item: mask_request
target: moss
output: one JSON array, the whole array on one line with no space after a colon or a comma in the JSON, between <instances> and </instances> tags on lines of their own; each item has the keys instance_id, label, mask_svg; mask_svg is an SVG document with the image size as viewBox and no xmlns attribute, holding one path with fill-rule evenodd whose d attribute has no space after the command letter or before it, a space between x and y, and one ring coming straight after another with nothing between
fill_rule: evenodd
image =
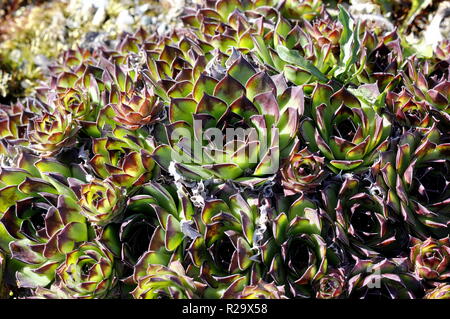
<instances>
[{"instance_id":1,"label":"moss","mask_svg":"<svg viewBox=\"0 0 450 319\"><path fill-rule=\"evenodd\" d=\"M113 0L105 1L106 5L104 9L86 5L89 1L77 0L60 0L41 3L42 1L35 2L31 1L21 3L36 3L40 5L31 5L19 8L7 18L0 31L0 76L0 94L3 102L13 101L17 98L32 94L47 72L48 61L56 59L64 50L73 49L79 46L86 45L87 34L102 34L101 40L116 39L121 32L132 31L145 24L144 15L150 17L161 13L162 8L154 1Z\"/></svg>"}]
</instances>

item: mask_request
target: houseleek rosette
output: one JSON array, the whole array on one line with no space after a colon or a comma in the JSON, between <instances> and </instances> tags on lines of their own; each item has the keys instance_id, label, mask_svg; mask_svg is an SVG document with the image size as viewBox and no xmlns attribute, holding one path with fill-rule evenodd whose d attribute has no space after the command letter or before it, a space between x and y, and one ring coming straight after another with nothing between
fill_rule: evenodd
<instances>
[{"instance_id":1,"label":"houseleek rosette","mask_svg":"<svg viewBox=\"0 0 450 319\"><path fill-rule=\"evenodd\" d=\"M114 184L108 180L103 181L94 179L87 184L78 184L72 185L72 189L76 194L78 198L78 204L81 208L81 212L91 224L102 226L118 218L124 208L124 190Z\"/></svg>"},{"instance_id":2,"label":"houseleek rosette","mask_svg":"<svg viewBox=\"0 0 450 319\"><path fill-rule=\"evenodd\" d=\"M412 226L413 233L422 238L426 238L430 234L435 234L440 237L447 237L450 220L448 209L449 205L449 194L450 190L448 181L449 171L449 152L450 144L440 142L441 134L434 124L430 129L408 131L400 137L395 150L384 152L379 160L373 167L372 171L377 180L377 184L387 192L388 205L398 213L408 223Z\"/></svg>"},{"instance_id":3,"label":"houseleek rosette","mask_svg":"<svg viewBox=\"0 0 450 319\"><path fill-rule=\"evenodd\" d=\"M178 261L171 262L167 265L156 263L152 263L154 259L154 252L149 251L138 261L132 278L136 284L136 288L131 293L135 299L159 299L163 298L178 299L196 299L201 298L206 285L196 281L187 274L182 264Z\"/></svg>"},{"instance_id":4,"label":"houseleek rosette","mask_svg":"<svg viewBox=\"0 0 450 319\"><path fill-rule=\"evenodd\" d=\"M128 199L124 219L112 223L103 229L100 235L100 241L109 249L117 254L126 265L134 267L138 259L148 250L152 250L162 258L178 254L187 243L198 234L193 216L195 211L185 188L176 189L172 187L151 182L142 185L140 189Z\"/></svg>"},{"instance_id":5,"label":"houseleek rosette","mask_svg":"<svg viewBox=\"0 0 450 319\"><path fill-rule=\"evenodd\" d=\"M239 299L287 299L283 286L277 286L273 283L267 283L261 280L256 283L257 284L245 286L243 290L240 292Z\"/></svg>"},{"instance_id":6,"label":"houseleek rosette","mask_svg":"<svg viewBox=\"0 0 450 319\"><path fill-rule=\"evenodd\" d=\"M385 116L378 115L371 106L360 100L344 88L336 92L329 85L316 84L311 97L311 107L309 111L312 119L305 119L301 125L301 132L303 137L308 144L308 149L314 152L320 151L327 160L329 168L335 172L341 171L357 171L366 168L376 160L380 152L387 149L389 143L388 139L392 126Z\"/></svg>"},{"instance_id":7,"label":"houseleek rosette","mask_svg":"<svg viewBox=\"0 0 450 319\"><path fill-rule=\"evenodd\" d=\"M225 180L233 179L246 183L256 184L275 174L279 166L280 156L289 151L294 142L299 118L303 110L303 95L300 87L286 87L282 80L277 86L272 78L265 72L258 72L241 56L227 69L227 74L220 79L204 74L199 77L192 90L185 93L186 97L172 98L169 110L170 124L165 127L169 145L162 145L156 148L153 155L158 164L169 171L173 169L184 178L197 180L214 177Z\"/></svg>"},{"instance_id":8,"label":"houseleek rosette","mask_svg":"<svg viewBox=\"0 0 450 319\"><path fill-rule=\"evenodd\" d=\"M350 273L350 277L348 283L349 287L348 290L349 296L362 299L410 299L421 298L424 293L423 287L418 278L408 272L408 264L406 258L399 258L389 259L378 258L371 260L357 260L355 265Z\"/></svg>"},{"instance_id":9,"label":"houseleek rosette","mask_svg":"<svg viewBox=\"0 0 450 319\"><path fill-rule=\"evenodd\" d=\"M226 185L221 185L213 194L218 198L206 199L201 212L201 220L200 233L192 242L188 249L193 265L202 269L202 274L207 282L214 286L218 284L212 276L223 277L235 274L244 274L249 273L254 279L261 275L258 270L258 264L261 260L261 252L258 247L267 236L261 231L265 226L265 220L269 218L271 212L267 202L249 194L240 194Z\"/></svg>"},{"instance_id":10,"label":"houseleek rosette","mask_svg":"<svg viewBox=\"0 0 450 319\"><path fill-rule=\"evenodd\" d=\"M449 108L450 95L449 66L448 61L438 59L429 61L430 60L424 61L414 56L408 59L406 69L402 73L405 85L410 93L419 101L425 101L430 104L432 114L446 125L450 124L450 106Z\"/></svg>"},{"instance_id":11,"label":"houseleek rosette","mask_svg":"<svg viewBox=\"0 0 450 319\"><path fill-rule=\"evenodd\" d=\"M345 293L346 285L346 277L343 268L339 268L337 269L331 269L327 274L322 277L315 283L314 288L316 293L315 297L319 299L335 299L343 297Z\"/></svg>"},{"instance_id":12,"label":"houseleek rosette","mask_svg":"<svg viewBox=\"0 0 450 319\"><path fill-rule=\"evenodd\" d=\"M428 291L426 295L425 294L424 299L450 299L450 285L445 283L439 285L435 288Z\"/></svg>"},{"instance_id":13,"label":"houseleek rosette","mask_svg":"<svg viewBox=\"0 0 450 319\"><path fill-rule=\"evenodd\" d=\"M381 194L377 194L373 191L367 190L362 187L362 182L355 178L347 177L342 184L336 197L338 198L337 202L330 205L336 205L335 212L335 228L337 239L342 243L347 246L349 250L360 257L374 256L380 253L386 256L396 256L405 249L408 241L407 230L403 224L403 222L386 204Z\"/></svg>"},{"instance_id":14,"label":"houseleek rosette","mask_svg":"<svg viewBox=\"0 0 450 319\"><path fill-rule=\"evenodd\" d=\"M68 88L66 91L60 92L56 94L57 98L55 103L57 107L71 115L74 119L81 120L87 119L91 113L96 113L95 106L88 92L80 88Z\"/></svg>"},{"instance_id":15,"label":"houseleek rosette","mask_svg":"<svg viewBox=\"0 0 450 319\"><path fill-rule=\"evenodd\" d=\"M442 61L444 61L448 60L449 57L450 59L450 41L446 39L443 40L438 42L438 43L435 49L435 54L438 59Z\"/></svg>"},{"instance_id":16,"label":"houseleek rosette","mask_svg":"<svg viewBox=\"0 0 450 319\"><path fill-rule=\"evenodd\" d=\"M101 246L92 242L86 242L66 255L65 260L56 270L57 278L57 285L64 291L75 298L85 299L98 298L102 298L106 297L117 281L113 255Z\"/></svg>"},{"instance_id":17,"label":"houseleek rosette","mask_svg":"<svg viewBox=\"0 0 450 319\"><path fill-rule=\"evenodd\" d=\"M89 162L98 177L105 179L109 178L111 182L120 187L129 188L143 184L148 181L153 175L153 169L155 165L150 153L152 148L145 139L145 138L120 127L116 127L109 136L105 137L97 138L93 140L93 151L94 155Z\"/></svg>"},{"instance_id":18,"label":"houseleek rosette","mask_svg":"<svg viewBox=\"0 0 450 319\"><path fill-rule=\"evenodd\" d=\"M16 273L16 277L20 286L32 288L46 285L54 280L55 270L64 259L65 254L71 251L80 243L88 239L88 227L84 218L80 213L80 209L74 200L63 195L55 195L49 194L42 197L40 201L35 202L36 198L30 197L17 201L16 205L8 209L0 220L8 234L13 239L9 244L9 250L13 259L25 263Z\"/></svg>"},{"instance_id":19,"label":"houseleek rosette","mask_svg":"<svg viewBox=\"0 0 450 319\"><path fill-rule=\"evenodd\" d=\"M52 113L44 113L31 120L28 124L28 137L30 141L30 148L43 156L51 156L57 154L62 148L72 146L75 142L76 133L77 133L79 129L76 124L72 119L71 115L56 111Z\"/></svg>"},{"instance_id":20,"label":"houseleek rosette","mask_svg":"<svg viewBox=\"0 0 450 319\"><path fill-rule=\"evenodd\" d=\"M28 124L33 115L30 109L20 102L12 105L0 105L0 154L8 155L14 147L21 145L26 147L29 143L26 137Z\"/></svg>"},{"instance_id":21,"label":"houseleek rosette","mask_svg":"<svg viewBox=\"0 0 450 319\"><path fill-rule=\"evenodd\" d=\"M98 66L92 65L95 63L90 57L90 53L80 49L76 52L76 50L65 52L62 64L52 66L53 74L52 81L46 85L37 89L37 95L40 100L45 101L51 109L70 116L74 122L86 132L95 137L93 127L96 127L96 122L103 113L102 107L106 104L109 93L105 90L105 86L102 80L104 77L104 70Z\"/></svg>"},{"instance_id":22,"label":"houseleek rosette","mask_svg":"<svg viewBox=\"0 0 450 319\"><path fill-rule=\"evenodd\" d=\"M128 213L127 210L124 214L126 216L121 223L111 223L100 231L100 241L112 251L118 257L120 257L121 262L129 268L133 268L136 263L141 256L153 246L151 245L153 237L160 239L161 232L154 224L154 216L143 212L134 212ZM159 241L157 247L161 248L165 245L163 242L161 246ZM154 243L158 241L155 239ZM163 249L165 252L165 247Z\"/></svg>"},{"instance_id":23,"label":"houseleek rosette","mask_svg":"<svg viewBox=\"0 0 450 319\"><path fill-rule=\"evenodd\" d=\"M281 182L284 188L284 193L287 195L293 195L302 192L311 192L316 190L320 186L322 182L329 174L325 166L325 159L322 157L310 152L306 147L298 151L300 143L298 143L291 152L288 159L285 160L280 170L281 178Z\"/></svg>"},{"instance_id":24,"label":"houseleek rosette","mask_svg":"<svg viewBox=\"0 0 450 319\"><path fill-rule=\"evenodd\" d=\"M416 275L425 280L429 280L444 281L450 278L450 241L448 237L438 240L429 238L422 242L420 240L413 238L410 255L410 259L415 271Z\"/></svg>"},{"instance_id":25,"label":"houseleek rosette","mask_svg":"<svg viewBox=\"0 0 450 319\"><path fill-rule=\"evenodd\" d=\"M361 56L364 63L362 72L358 76L358 80L362 83L375 83L381 91L390 92L399 82L399 77L398 73L399 67L403 62L403 56L404 54L401 45L401 39L395 31L379 33L366 25L363 27L365 32L361 40L361 48L364 52Z\"/></svg>"},{"instance_id":26,"label":"houseleek rosette","mask_svg":"<svg viewBox=\"0 0 450 319\"><path fill-rule=\"evenodd\" d=\"M20 169L8 169L2 168L0 175L1 194L0 227L2 231L1 248L9 253L12 259L19 262L16 273L18 285L25 287L45 286L54 280L55 270L64 259L64 255L72 250L81 242L88 240L89 227L85 218L81 215L79 206L70 191L50 176L63 180L65 176L60 173L69 174L70 170L62 164L50 159L38 159L28 155L20 157L19 162Z\"/></svg>"},{"instance_id":27,"label":"houseleek rosette","mask_svg":"<svg viewBox=\"0 0 450 319\"><path fill-rule=\"evenodd\" d=\"M150 186L144 185L141 191L129 198L126 202L122 202L123 213L120 214L120 218L113 221L100 230L100 241L118 256L124 264L132 268L143 254L150 249L152 237L156 234L160 234L157 224L157 217L153 212L150 204L157 204L157 200L149 196L145 189Z\"/></svg>"},{"instance_id":28,"label":"houseleek rosette","mask_svg":"<svg viewBox=\"0 0 450 319\"><path fill-rule=\"evenodd\" d=\"M312 201L304 196L300 196L295 202L291 204L287 212L282 212L271 220L273 236L263 243L261 247L263 263L269 268L268 274L274 279L277 284L289 283L293 288L297 296L307 296L312 294L312 285L327 273L328 265L337 261L335 254L329 249L327 244L321 235L323 227L321 215L325 213Z\"/></svg>"},{"instance_id":29,"label":"houseleek rosette","mask_svg":"<svg viewBox=\"0 0 450 319\"><path fill-rule=\"evenodd\" d=\"M154 122L158 119L158 116L162 109L162 105L155 93L153 87L149 87L142 81L142 88L133 88L127 91L121 91L118 89L114 88L111 93L110 102L109 106L111 106L115 114L113 118L119 125L122 125L132 130L140 128L141 126L150 124Z\"/></svg>"},{"instance_id":30,"label":"houseleek rosette","mask_svg":"<svg viewBox=\"0 0 450 319\"><path fill-rule=\"evenodd\" d=\"M393 118L397 123L406 127L430 127L434 121L431 115L429 104L425 101L415 101L414 97L405 88L398 94L391 91L388 92L386 98L386 103Z\"/></svg>"}]
</instances>

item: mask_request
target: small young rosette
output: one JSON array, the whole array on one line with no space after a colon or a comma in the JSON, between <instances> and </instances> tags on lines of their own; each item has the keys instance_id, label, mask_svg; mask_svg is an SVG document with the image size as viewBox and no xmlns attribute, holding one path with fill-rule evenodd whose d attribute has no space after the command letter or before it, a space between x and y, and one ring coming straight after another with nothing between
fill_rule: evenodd
<instances>
[{"instance_id":1,"label":"small young rosette","mask_svg":"<svg viewBox=\"0 0 450 319\"><path fill-rule=\"evenodd\" d=\"M438 240L429 238L424 241L414 238L412 240L412 245L410 253L410 259L416 275L425 280L444 281L448 280L450 277L450 242L449 237Z\"/></svg>"},{"instance_id":2,"label":"small young rosette","mask_svg":"<svg viewBox=\"0 0 450 319\"><path fill-rule=\"evenodd\" d=\"M83 120L87 119L90 114L95 113L96 109L94 103L91 99L89 93L80 88L69 88L62 92L57 92L55 104L61 111L72 115L73 118L77 120Z\"/></svg>"},{"instance_id":3,"label":"small young rosette","mask_svg":"<svg viewBox=\"0 0 450 319\"><path fill-rule=\"evenodd\" d=\"M405 127L429 127L433 124L433 119L431 115L429 104L425 101L416 101L412 95L404 87L401 92L398 94L392 91L388 91L386 98L386 104L391 115L394 121Z\"/></svg>"},{"instance_id":4,"label":"small young rosette","mask_svg":"<svg viewBox=\"0 0 450 319\"><path fill-rule=\"evenodd\" d=\"M109 178L111 182L120 187L130 188L141 185L150 180L153 175L153 169L155 165L150 153L151 148L144 139L135 135L129 131L119 127L116 127L110 136L93 139L93 151L94 155L89 162L97 176L104 179Z\"/></svg>"},{"instance_id":5,"label":"small young rosette","mask_svg":"<svg viewBox=\"0 0 450 319\"><path fill-rule=\"evenodd\" d=\"M341 298L345 295L345 291L347 282L344 270L341 268L333 269L329 270L327 274L322 277L315 283L314 288L316 293L315 297L318 299L336 299Z\"/></svg>"},{"instance_id":6,"label":"small young rosette","mask_svg":"<svg viewBox=\"0 0 450 319\"><path fill-rule=\"evenodd\" d=\"M71 186L72 189L78 197L78 203L82 209L81 212L87 219L91 223L102 227L120 216L124 208L125 200L123 189L113 184L111 181L107 180L102 181L97 179L95 179L86 184L79 184L77 183Z\"/></svg>"},{"instance_id":7,"label":"small young rosette","mask_svg":"<svg viewBox=\"0 0 450 319\"><path fill-rule=\"evenodd\" d=\"M0 154L6 155L10 154L15 147L20 145L27 146L29 142L26 137L27 135L27 127L30 120L34 115L24 104L20 103L9 105L0 104Z\"/></svg>"},{"instance_id":8,"label":"small young rosette","mask_svg":"<svg viewBox=\"0 0 450 319\"><path fill-rule=\"evenodd\" d=\"M52 113L46 112L31 120L28 125L28 136L30 143L30 148L39 154L44 157L52 156L60 152L62 148L72 146L75 142L75 136L79 129L76 124L72 119L71 115L66 114L56 111Z\"/></svg>"},{"instance_id":9,"label":"small young rosette","mask_svg":"<svg viewBox=\"0 0 450 319\"><path fill-rule=\"evenodd\" d=\"M143 86L140 90L136 89L125 92L121 92L116 90L111 91L110 104L115 113L113 119L121 125L131 130L135 130L145 125L151 124L158 120L158 116L162 109L162 104L154 92L153 87L147 87L144 83Z\"/></svg>"},{"instance_id":10,"label":"small young rosette","mask_svg":"<svg viewBox=\"0 0 450 319\"><path fill-rule=\"evenodd\" d=\"M303 192L313 192L320 186L322 182L329 174L325 166L325 158L310 152L306 147L301 150L298 150L300 144L298 143L291 152L289 158L284 161L280 170L281 182L284 188L284 195L292 195Z\"/></svg>"},{"instance_id":11,"label":"small young rosette","mask_svg":"<svg viewBox=\"0 0 450 319\"><path fill-rule=\"evenodd\" d=\"M65 261L60 265L56 271L57 277L57 285L62 289L75 298L85 299L100 298L105 298L114 286L117 280L113 254L101 246L93 242L86 242L76 249L66 255Z\"/></svg>"}]
</instances>

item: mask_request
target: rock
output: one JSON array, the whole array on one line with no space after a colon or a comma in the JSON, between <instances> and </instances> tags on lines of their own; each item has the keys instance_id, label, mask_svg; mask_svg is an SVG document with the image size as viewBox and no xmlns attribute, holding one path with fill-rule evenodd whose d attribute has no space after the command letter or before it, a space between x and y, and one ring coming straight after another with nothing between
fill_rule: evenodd
<instances>
[{"instance_id":1,"label":"rock","mask_svg":"<svg viewBox=\"0 0 450 319\"><path fill-rule=\"evenodd\" d=\"M105 9L108 5L109 4L109 0L82 0L83 5L83 9L85 7L89 7L101 8Z\"/></svg>"},{"instance_id":2,"label":"rock","mask_svg":"<svg viewBox=\"0 0 450 319\"><path fill-rule=\"evenodd\" d=\"M158 27L157 30L158 34L163 35L168 29L168 25L166 24L167 23L161 22Z\"/></svg>"},{"instance_id":3,"label":"rock","mask_svg":"<svg viewBox=\"0 0 450 319\"><path fill-rule=\"evenodd\" d=\"M169 21L174 18L178 17L184 9L186 5L186 1L184 0L161 0L161 5L167 10L166 15L166 19Z\"/></svg>"},{"instance_id":4,"label":"rock","mask_svg":"<svg viewBox=\"0 0 450 319\"><path fill-rule=\"evenodd\" d=\"M89 16L95 11L95 6L93 2L93 0L83 0L81 4L82 6L81 5L80 15L84 17Z\"/></svg>"},{"instance_id":5,"label":"rock","mask_svg":"<svg viewBox=\"0 0 450 319\"><path fill-rule=\"evenodd\" d=\"M47 57L41 54L39 54L35 56L33 61L34 63L35 64L43 69L46 69L51 63Z\"/></svg>"},{"instance_id":6,"label":"rock","mask_svg":"<svg viewBox=\"0 0 450 319\"><path fill-rule=\"evenodd\" d=\"M83 42L79 45L82 47L88 49L94 49L98 48L107 44L107 33L103 32L99 32L91 31L86 33Z\"/></svg>"},{"instance_id":7,"label":"rock","mask_svg":"<svg viewBox=\"0 0 450 319\"><path fill-rule=\"evenodd\" d=\"M119 31L129 31L131 27L134 23L134 19L127 10L123 10L125 11L121 11L116 20L116 23L118 27Z\"/></svg>"},{"instance_id":8,"label":"rock","mask_svg":"<svg viewBox=\"0 0 450 319\"><path fill-rule=\"evenodd\" d=\"M144 26L149 26L153 24L154 24L154 19L151 17L147 16L143 16L141 20L141 24Z\"/></svg>"},{"instance_id":9,"label":"rock","mask_svg":"<svg viewBox=\"0 0 450 319\"><path fill-rule=\"evenodd\" d=\"M99 7L101 8L98 8L92 20L92 24L95 26L99 26L105 21L106 17L106 11L104 7Z\"/></svg>"},{"instance_id":10,"label":"rock","mask_svg":"<svg viewBox=\"0 0 450 319\"><path fill-rule=\"evenodd\" d=\"M426 29L423 34L423 38L425 39L425 43L429 45L435 46L441 41L448 38L450 29L448 29L450 17L450 2L444 2L439 4L438 10L434 14L434 15Z\"/></svg>"},{"instance_id":11,"label":"rock","mask_svg":"<svg viewBox=\"0 0 450 319\"><path fill-rule=\"evenodd\" d=\"M136 8L136 13L140 15L144 15L150 8L150 5L148 3L146 4L141 5Z\"/></svg>"}]
</instances>

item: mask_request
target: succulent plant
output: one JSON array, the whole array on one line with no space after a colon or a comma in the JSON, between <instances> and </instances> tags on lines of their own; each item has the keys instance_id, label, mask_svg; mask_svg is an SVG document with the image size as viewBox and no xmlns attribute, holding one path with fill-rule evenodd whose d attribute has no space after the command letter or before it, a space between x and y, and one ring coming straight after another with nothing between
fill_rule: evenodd
<instances>
[{"instance_id":1,"label":"succulent plant","mask_svg":"<svg viewBox=\"0 0 450 319\"><path fill-rule=\"evenodd\" d=\"M120 187L124 187L128 188L140 185L150 180L155 164L151 156L151 148L146 141L127 130L118 127L115 128L110 136L103 137L94 139L92 145L94 156L88 161L99 178L109 178L112 183Z\"/></svg>"},{"instance_id":2,"label":"succulent plant","mask_svg":"<svg viewBox=\"0 0 450 319\"><path fill-rule=\"evenodd\" d=\"M57 284L64 291L76 298L86 299L106 297L116 282L115 272L114 257L109 251L94 243L86 242L81 245L76 249L67 254L64 262L60 265L56 271L57 277Z\"/></svg>"},{"instance_id":3,"label":"succulent plant","mask_svg":"<svg viewBox=\"0 0 450 319\"><path fill-rule=\"evenodd\" d=\"M240 294L239 299L287 299L284 292L284 287L278 286L273 283L266 283L260 280L257 284L244 287L244 288Z\"/></svg>"},{"instance_id":4,"label":"succulent plant","mask_svg":"<svg viewBox=\"0 0 450 319\"><path fill-rule=\"evenodd\" d=\"M450 285L446 284L442 284L437 287L428 291L426 295L425 294L424 299L449 299L450 297Z\"/></svg>"},{"instance_id":5,"label":"succulent plant","mask_svg":"<svg viewBox=\"0 0 450 319\"><path fill-rule=\"evenodd\" d=\"M435 53L437 58L443 61L448 60L450 52L450 41L448 40L443 40L439 42L435 49Z\"/></svg>"},{"instance_id":6,"label":"succulent plant","mask_svg":"<svg viewBox=\"0 0 450 319\"><path fill-rule=\"evenodd\" d=\"M447 179L448 173L448 143L440 143L441 134L434 124L431 128L423 130L408 131L399 138L396 150L384 152L373 168L373 173L377 178L377 182L387 193L388 205L403 217L405 221L413 226L412 231L425 238L427 233L434 233L441 237L448 235L448 192L449 192Z\"/></svg>"},{"instance_id":7,"label":"succulent plant","mask_svg":"<svg viewBox=\"0 0 450 319\"><path fill-rule=\"evenodd\" d=\"M25 198L17 202L16 206L11 206L3 215L0 221L8 235L13 239L9 244L9 250L13 259L25 263L24 267L17 272L16 276L20 286L27 287L45 286L54 279L55 270L64 259L65 254L71 251L78 244L88 239L88 229L84 217L79 214L79 208L75 201L63 195L56 195L48 194L39 201L32 197ZM27 184L21 183L22 188Z\"/></svg>"},{"instance_id":8,"label":"succulent plant","mask_svg":"<svg viewBox=\"0 0 450 319\"><path fill-rule=\"evenodd\" d=\"M299 118L302 112L303 96L299 87L291 87L278 89L273 80L266 72L258 72L241 56L228 68L227 73L220 81L210 76L201 75L195 83L192 90L184 97L172 98L169 109L170 125L166 126L166 132L169 145L162 145L156 148L153 155L158 164L167 170L173 165L176 172L186 178L196 180L214 177L221 179L235 179L247 183L260 183L265 177L275 174L279 166L279 158L292 147Z\"/></svg>"},{"instance_id":9,"label":"succulent plant","mask_svg":"<svg viewBox=\"0 0 450 319\"><path fill-rule=\"evenodd\" d=\"M21 103L10 105L0 105L0 137L1 135L0 154L7 155L11 153L12 149L18 146L28 146L27 133L27 126L33 114Z\"/></svg>"},{"instance_id":10,"label":"succulent plant","mask_svg":"<svg viewBox=\"0 0 450 319\"><path fill-rule=\"evenodd\" d=\"M319 15L324 8L323 5L323 1L319 0L308 0L304 1L296 0L287 0L285 1L280 1L280 5L279 9L283 16L289 19L300 19L302 18L307 20L311 20L318 15Z\"/></svg>"},{"instance_id":11,"label":"succulent plant","mask_svg":"<svg viewBox=\"0 0 450 319\"><path fill-rule=\"evenodd\" d=\"M17 270L16 277L19 285L25 287L45 286L54 280L55 270L64 258L65 254L71 251L80 243L87 240L89 235L89 226L84 218L80 213L80 208L70 192L65 194L64 186L54 178L65 178L61 173L69 174L69 168L51 159L39 159L29 156L22 156L19 161L21 168L10 169L2 168L0 175L2 199L0 225L2 232L1 248L11 254L11 258L23 264Z\"/></svg>"},{"instance_id":12,"label":"succulent plant","mask_svg":"<svg viewBox=\"0 0 450 319\"><path fill-rule=\"evenodd\" d=\"M328 85L316 84L311 97L310 117L302 121L301 128L302 136L308 144L308 149L314 152L320 151L328 161L328 167L335 172L341 171L357 171L371 165L377 158L380 152L387 149L389 142L388 138L391 130L391 124L385 116L378 115L370 105L360 100L347 90L343 88L336 92Z\"/></svg>"},{"instance_id":13,"label":"succulent plant","mask_svg":"<svg viewBox=\"0 0 450 319\"><path fill-rule=\"evenodd\" d=\"M150 251L148 254L144 255L136 267L133 276L137 285L131 294L132 294L135 299L158 299L162 298L179 299L197 299L201 297L206 285L199 282L194 281L191 277L187 276L185 270L179 261L173 261L167 266L156 264L149 264L151 253Z\"/></svg>"},{"instance_id":14,"label":"succulent plant","mask_svg":"<svg viewBox=\"0 0 450 319\"><path fill-rule=\"evenodd\" d=\"M146 125L156 121L162 105L157 101L157 97L154 93L152 88L143 88L141 92L123 93L112 93L112 101L115 102L112 107L116 114L114 118L117 122L131 129L136 129L144 125Z\"/></svg>"},{"instance_id":15,"label":"succulent plant","mask_svg":"<svg viewBox=\"0 0 450 319\"><path fill-rule=\"evenodd\" d=\"M421 298L423 294L423 288L418 279L407 271L407 260L401 259L392 259L358 260L350 274L348 293L356 298L372 299L408 299Z\"/></svg>"},{"instance_id":16,"label":"succulent plant","mask_svg":"<svg viewBox=\"0 0 450 319\"><path fill-rule=\"evenodd\" d=\"M87 184L82 184L74 185L72 188L77 195L78 199L78 205L82 208L81 213L86 217L88 221L95 225L104 225L112 221L119 216L123 210L124 202L123 190L116 186L108 180L103 181L97 180L93 180Z\"/></svg>"},{"instance_id":17,"label":"succulent plant","mask_svg":"<svg viewBox=\"0 0 450 319\"><path fill-rule=\"evenodd\" d=\"M426 61L419 60L415 57L411 57L407 62L407 68L402 74L404 78L404 83L408 90L419 101L427 101L431 106L433 115L448 125L449 121L449 113L448 102L450 98L449 91L449 75L450 69L449 64L446 60L434 62L426 60Z\"/></svg>"},{"instance_id":18,"label":"succulent plant","mask_svg":"<svg viewBox=\"0 0 450 319\"><path fill-rule=\"evenodd\" d=\"M338 258L326 242L321 235L324 228L323 221L325 212L314 202L302 194L298 199L293 202L288 208L287 212L282 212L272 218L271 219L273 237L269 237L261 246L263 263L268 267L268 274L274 279L275 283L280 285L284 283L291 287L292 293L298 296L305 297L313 295L312 286L320 280L327 272L328 267L339 261Z\"/></svg>"},{"instance_id":19,"label":"succulent plant","mask_svg":"<svg viewBox=\"0 0 450 319\"><path fill-rule=\"evenodd\" d=\"M27 26L18 27L20 19L8 14L0 29L0 71L0 93L9 93L0 103L0 297L43 299L275 299L298 298L334 299L377 298L400 299L449 299L450 221L449 156L450 46L446 40L424 51L404 34L424 20L422 6L417 0L408 8L384 0L372 3L383 12L394 10L392 18L348 13L346 4L317 0L203 0L180 10L179 25L163 32L162 17L143 16L147 9L174 5L169 0L162 6L136 6L142 2L109 0L108 6L95 10L104 23L94 24L78 15L80 0L56 5L61 11L45 41ZM127 20L158 21L153 25L132 30L126 22L110 25L120 10ZM35 93L23 100L10 100L17 80ZM84 29L104 31L87 33L82 44L70 42L82 35L65 21L72 16ZM30 7L28 21L42 29ZM60 58L45 61L40 48L52 49L46 56ZM37 76L33 65L39 62L43 67ZM15 46L23 55L13 55L16 41L25 42ZM13 27L17 30L17 41L11 38ZM27 74L14 72L32 66ZM39 88L32 81L43 78ZM71 46L66 51L58 43Z\"/></svg>"},{"instance_id":20,"label":"succulent plant","mask_svg":"<svg viewBox=\"0 0 450 319\"><path fill-rule=\"evenodd\" d=\"M407 244L408 238L407 230L402 221L385 203L382 196L373 193L376 189L361 191L361 182L354 178L348 177L341 186L337 196L338 200L336 204L335 221L335 230L337 239L347 246L350 251L354 250L354 254L363 257L373 256L381 253L385 256L396 256L404 250Z\"/></svg>"},{"instance_id":21,"label":"succulent plant","mask_svg":"<svg viewBox=\"0 0 450 319\"><path fill-rule=\"evenodd\" d=\"M346 279L343 268L338 268L340 269L335 269L331 270L325 275L318 280L315 285L316 298L321 299L335 299L344 297L346 286Z\"/></svg>"},{"instance_id":22,"label":"succulent plant","mask_svg":"<svg viewBox=\"0 0 450 319\"><path fill-rule=\"evenodd\" d=\"M80 92L75 89L69 88L64 92L59 94L58 99L56 103L60 108L68 113L71 113L75 119L83 119L88 115L91 110L91 104L90 97L85 94L84 92Z\"/></svg>"},{"instance_id":23,"label":"succulent plant","mask_svg":"<svg viewBox=\"0 0 450 319\"><path fill-rule=\"evenodd\" d=\"M430 110L430 107L428 103L424 101L415 101L414 97L406 90L403 88L399 95L391 91L386 95L386 102L390 112L397 123L406 127L429 127L432 125L433 121Z\"/></svg>"},{"instance_id":24,"label":"succulent plant","mask_svg":"<svg viewBox=\"0 0 450 319\"><path fill-rule=\"evenodd\" d=\"M217 283L213 276L222 277L237 274L249 273L253 278L260 276L257 265L261 260L261 252L259 248L265 236L264 231L266 215L271 213L265 201L249 194L240 194L226 185L221 185L212 193L218 197L205 200L201 213L201 223L199 229L199 234L192 242L188 249L193 265L202 269L202 274L211 285L216 285ZM268 210L263 215L258 211L263 209Z\"/></svg>"},{"instance_id":25,"label":"succulent plant","mask_svg":"<svg viewBox=\"0 0 450 319\"><path fill-rule=\"evenodd\" d=\"M325 159L317 154L312 153L306 148L298 150L300 144L298 142L292 150L288 159L286 159L280 170L281 176L281 183L283 186L285 195L293 195L302 192L312 192L316 190L327 176L329 174L325 166Z\"/></svg>"},{"instance_id":26,"label":"succulent plant","mask_svg":"<svg viewBox=\"0 0 450 319\"><path fill-rule=\"evenodd\" d=\"M51 156L61 151L63 147L71 147L75 141L75 136L78 130L70 115L68 116L62 113L55 112L53 113L45 113L31 120L28 127L28 137L30 141L30 148L43 156Z\"/></svg>"},{"instance_id":27,"label":"succulent plant","mask_svg":"<svg viewBox=\"0 0 450 319\"><path fill-rule=\"evenodd\" d=\"M416 275L426 280L446 280L449 276L450 260L449 237L438 240L436 240L429 238L423 242L417 239L413 239L412 243L413 245L411 249L411 255L410 259L413 265Z\"/></svg>"}]
</instances>

